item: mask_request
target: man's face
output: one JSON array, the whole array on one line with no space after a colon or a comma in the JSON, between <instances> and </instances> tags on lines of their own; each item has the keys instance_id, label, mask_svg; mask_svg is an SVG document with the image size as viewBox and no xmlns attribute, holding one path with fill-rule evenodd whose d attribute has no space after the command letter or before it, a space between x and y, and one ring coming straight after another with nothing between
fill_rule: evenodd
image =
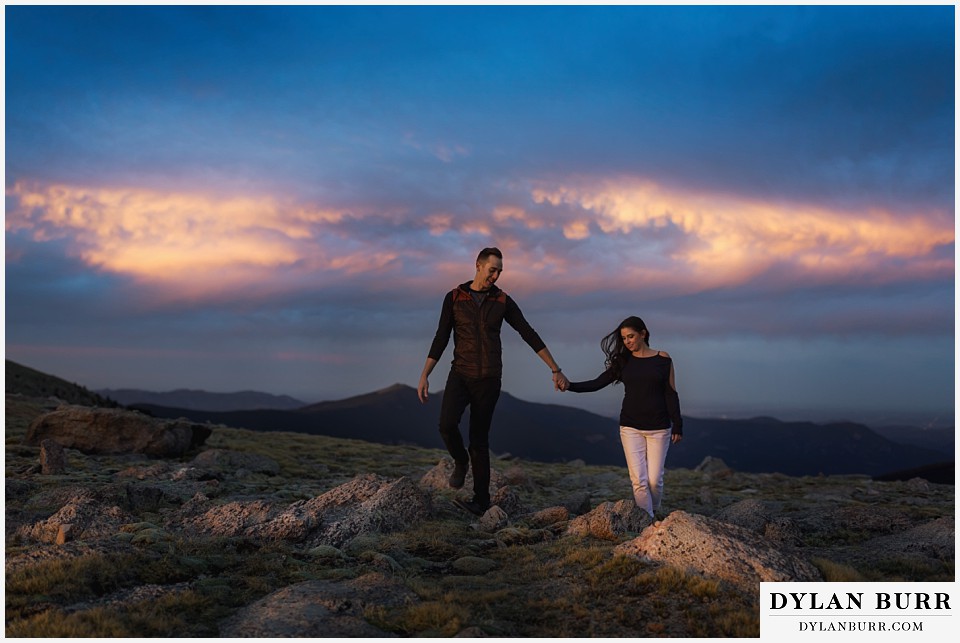
<instances>
[{"instance_id":1,"label":"man's face","mask_svg":"<svg viewBox=\"0 0 960 643\"><path fill-rule=\"evenodd\" d=\"M503 269L503 264L502 259L491 254L485 261L477 262L477 280L481 284L481 290L488 290L498 279Z\"/></svg>"}]
</instances>

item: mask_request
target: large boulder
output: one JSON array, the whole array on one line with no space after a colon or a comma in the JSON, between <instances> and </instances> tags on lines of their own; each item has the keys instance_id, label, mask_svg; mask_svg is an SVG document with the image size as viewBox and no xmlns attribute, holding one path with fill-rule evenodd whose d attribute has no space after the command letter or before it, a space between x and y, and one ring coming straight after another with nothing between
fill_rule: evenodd
<instances>
[{"instance_id":1,"label":"large boulder","mask_svg":"<svg viewBox=\"0 0 960 643\"><path fill-rule=\"evenodd\" d=\"M426 489L440 491L450 489L448 480L454 469L455 465L453 459L445 455L433 468L421 477L419 484ZM491 493L508 484L507 478L495 468L491 467L490 478L490 489ZM472 469L468 467L464 485L465 489L473 489L473 480Z\"/></svg>"},{"instance_id":2,"label":"large boulder","mask_svg":"<svg viewBox=\"0 0 960 643\"><path fill-rule=\"evenodd\" d=\"M157 420L136 412L117 409L64 405L37 418L28 429L24 444L38 446L48 439L55 440L61 447L76 449L87 454L109 454L140 453L156 457L179 457L202 445L211 433L211 428L184 420Z\"/></svg>"},{"instance_id":3,"label":"large boulder","mask_svg":"<svg viewBox=\"0 0 960 643\"><path fill-rule=\"evenodd\" d=\"M324 514L324 524L313 541L314 545L323 544L340 547L359 535L370 533L384 533L400 530L417 524L428 516L432 509L429 495L408 477L402 477L380 487L375 493L353 507L338 519L332 521L333 515L329 511Z\"/></svg>"},{"instance_id":4,"label":"large boulder","mask_svg":"<svg viewBox=\"0 0 960 643\"><path fill-rule=\"evenodd\" d=\"M696 466L694 470L704 474L709 478L722 478L732 476L733 471L722 459L711 456L707 456L700 464Z\"/></svg>"},{"instance_id":5,"label":"large boulder","mask_svg":"<svg viewBox=\"0 0 960 643\"><path fill-rule=\"evenodd\" d=\"M280 465L273 459L259 454L234 451L223 449L206 449L199 454L191 461L191 466L198 469L211 471L233 477L242 477L246 475L258 473L275 476L280 474Z\"/></svg>"},{"instance_id":6,"label":"large boulder","mask_svg":"<svg viewBox=\"0 0 960 643\"><path fill-rule=\"evenodd\" d=\"M951 573L955 554L955 530L953 517L942 517L907 528L899 528L896 532L874 537L861 538L850 544L835 544L831 546L806 547L811 556L817 556L858 568L875 568L883 566L911 567L919 569L941 569L946 573Z\"/></svg>"},{"instance_id":7,"label":"large boulder","mask_svg":"<svg viewBox=\"0 0 960 643\"><path fill-rule=\"evenodd\" d=\"M614 541L619 539L627 533L638 533L652 521L648 513L638 508L633 500L622 500L615 503L611 502L604 502L588 513L577 517L569 523L566 532L567 536L590 536L601 539Z\"/></svg>"},{"instance_id":8,"label":"large boulder","mask_svg":"<svg viewBox=\"0 0 960 643\"><path fill-rule=\"evenodd\" d=\"M910 555L916 555L939 561L953 561L955 556L955 526L952 518L942 517L937 519L927 522L902 532L880 537L866 542L867 549L874 551L881 551L889 554Z\"/></svg>"},{"instance_id":9,"label":"large boulder","mask_svg":"<svg viewBox=\"0 0 960 643\"><path fill-rule=\"evenodd\" d=\"M119 532L121 526L132 521L132 517L117 506L111 506L94 497L93 492L83 491L47 519L28 525L24 525L17 530L17 536L29 541L62 544L74 540L94 540L108 538Z\"/></svg>"},{"instance_id":10,"label":"large boulder","mask_svg":"<svg viewBox=\"0 0 960 643\"><path fill-rule=\"evenodd\" d=\"M374 626L365 620L364 613L381 608L395 608L420 601L415 593L399 582L376 572L348 581L315 580L298 583L278 590L242 609L221 623L219 628L221 637L236 638L347 637L377 638L396 636Z\"/></svg>"},{"instance_id":11,"label":"large boulder","mask_svg":"<svg viewBox=\"0 0 960 643\"><path fill-rule=\"evenodd\" d=\"M370 474L364 474L317 497L283 506L267 500L236 501L208 508L199 503L189 511L180 511L180 518L169 525L182 528L188 533L225 537L242 536L261 542L308 542L313 547L324 545L340 547L359 535L403 529L425 518L430 512L430 497L408 478L393 480Z\"/></svg>"},{"instance_id":12,"label":"large boulder","mask_svg":"<svg viewBox=\"0 0 960 643\"><path fill-rule=\"evenodd\" d=\"M765 503L757 499L746 499L722 509L712 517L721 521L739 526L759 534L763 533L767 524L772 521L772 513Z\"/></svg>"},{"instance_id":13,"label":"large boulder","mask_svg":"<svg viewBox=\"0 0 960 643\"><path fill-rule=\"evenodd\" d=\"M795 521L790 518L779 516L765 503L757 499L747 499L721 509L717 514L713 515L714 519L740 526L763 536L773 543L785 547L795 547L800 546L802 539L802 531Z\"/></svg>"},{"instance_id":14,"label":"large boulder","mask_svg":"<svg viewBox=\"0 0 960 643\"><path fill-rule=\"evenodd\" d=\"M614 553L666 564L724 580L745 591L756 591L758 582L814 582L823 580L817 568L804 559L781 551L754 531L703 516L676 510L661 522L645 529L639 537L619 545L614 549Z\"/></svg>"},{"instance_id":15,"label":"large boulder","mask_svg":"<svg viewBox=\"0 0 960 643\"><path fill-rule=\"evenodd\" d=\"M235 501L213 507L203 513L187 517L178 525L190 534L201 534L219 537L254 536L258 531L262 535L265 525L269 524L280 512L274 503L264 500L253 500L251 501Z\"/></svg>"}]
</instances>

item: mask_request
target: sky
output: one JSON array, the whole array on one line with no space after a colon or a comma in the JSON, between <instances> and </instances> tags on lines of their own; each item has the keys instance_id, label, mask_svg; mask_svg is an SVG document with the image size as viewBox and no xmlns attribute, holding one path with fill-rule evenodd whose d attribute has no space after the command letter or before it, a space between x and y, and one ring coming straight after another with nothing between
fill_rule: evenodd
<instances>
[{"instance_id":1,"label":"sky","mask_svg":"<svg viewBox=\"0 0 960 643\"><path fill-rule=\"evenodd\" d=\"M572 381L590 379L604 369L599 340L631 314L645 319L653 347L671 353L685 415L825 420L952 425L955 411L955 10L953 5L907 6L6 6L5 10L5 357L92 388L259 390L315 403L418 381L446 291L473 277L477 251L495 245L505 254L501 281ZM583 394L554 392L548 367L505 325L503 390L523 399L571 405L616 416L622 389ZM444 388L453 342L430 379L431 392Z\"/></svg>"}]
</instances>

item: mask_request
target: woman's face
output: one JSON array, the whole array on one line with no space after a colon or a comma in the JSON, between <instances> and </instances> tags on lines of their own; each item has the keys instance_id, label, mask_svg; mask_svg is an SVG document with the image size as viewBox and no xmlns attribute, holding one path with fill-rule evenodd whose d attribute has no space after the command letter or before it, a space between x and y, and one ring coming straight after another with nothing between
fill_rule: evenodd
<instances>
[{"instance_id":1,"label":"woman's face","mask_svg":"<svg viewBox=\"0 0 960 643\"><path fill-rule=\"evenodd\" d=\"M621 328L621 337L625 347L631 352L635 352L639 350L643 344L643 338L645 333L629 327Z\"/></svg>"}]
</instances>

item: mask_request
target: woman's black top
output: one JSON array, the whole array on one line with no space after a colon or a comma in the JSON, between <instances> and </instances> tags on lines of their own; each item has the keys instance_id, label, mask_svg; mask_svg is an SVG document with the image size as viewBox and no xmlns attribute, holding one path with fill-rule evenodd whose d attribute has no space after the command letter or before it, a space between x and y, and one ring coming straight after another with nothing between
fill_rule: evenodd
<instances>
[{"instance_id":1,"label":"woman's black top","mask_svg":"<svg viewBox=\"0 0 960 643\"><path fill-rule=\"evenodd\" d=\"M643 430L650 430L671 428L673 434L682 435L682 421L678 394L669 381L672 359L658 353L653 357L639 358L629 355L625 358L620 376L625 388L620 417L620 425ZM593 392L599 390L616 381L614 368L611 366L594 380L580 382L571 382L568 390L575 392Z\"/></svg>"}]
</instances>

